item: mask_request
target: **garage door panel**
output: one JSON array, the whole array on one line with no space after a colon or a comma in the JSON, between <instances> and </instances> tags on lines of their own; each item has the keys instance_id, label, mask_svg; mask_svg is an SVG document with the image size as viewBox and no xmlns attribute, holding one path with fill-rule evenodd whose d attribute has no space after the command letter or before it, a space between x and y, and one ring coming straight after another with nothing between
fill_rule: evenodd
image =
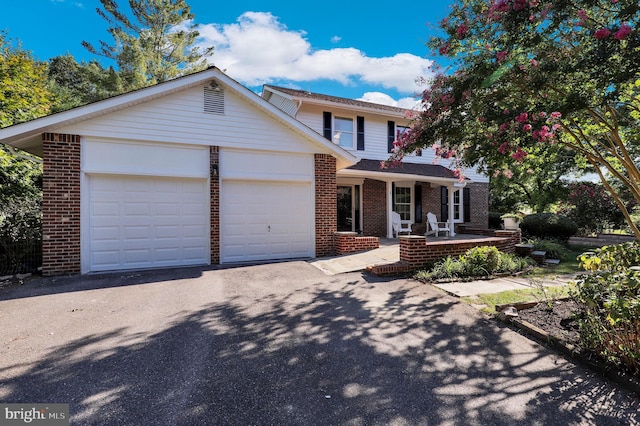
<instances>
[{"instance_id":1,"label":"garage door panel","mask_svg":"<svg viewBox=\"0 0 640 426\"><path fill-rule=\"evenodd\" d=\"M312 182L272 182L238 181L229 180L222 183L221 209L221 240L222 262L230 262L307 257L312 257L313 237L313 221L311 205Z\"/></svg>"},{"instance_id":2,"label":"garage door panel","mask_svg":"<svg viewBox=\"0 0 640 426\"><path fill-rule=\"evenodd\" d=\"M208 184L206 179L191 179L98 175L89 177L89 270L94 271L205 264L209 262L209 237Z\"/></svg>"}]
</instances>

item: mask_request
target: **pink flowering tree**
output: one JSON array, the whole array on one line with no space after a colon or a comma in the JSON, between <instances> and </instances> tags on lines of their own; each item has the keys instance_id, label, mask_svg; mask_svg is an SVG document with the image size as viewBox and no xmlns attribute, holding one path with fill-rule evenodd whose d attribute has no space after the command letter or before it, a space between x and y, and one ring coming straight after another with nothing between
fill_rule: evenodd
<instances>
[{"instance_id":1,"label":"pink flowering tree","mask_svg":"<svg viewBox=\"0 0 640 426\"><path fill-rule=\"evenodd\" d=\"M445 35L431 40L430 45L438 54L447 57L453 65L451 70L441 70L429 81L422 95L423 110L416 114L411 129L399 137L390 163L401 161L404 154L426 146L435 146L438 157L453 158L459 168L475 165L490 175L512 176L515 169L526 166L528 156L542 146L568 150L596 171L635 234L640 234L616 188L625 188L640 203L640 172L637 167L640 156L640 6L637 0L457 0L450 14L440 25Z\"/></svg>"}]
</instances>

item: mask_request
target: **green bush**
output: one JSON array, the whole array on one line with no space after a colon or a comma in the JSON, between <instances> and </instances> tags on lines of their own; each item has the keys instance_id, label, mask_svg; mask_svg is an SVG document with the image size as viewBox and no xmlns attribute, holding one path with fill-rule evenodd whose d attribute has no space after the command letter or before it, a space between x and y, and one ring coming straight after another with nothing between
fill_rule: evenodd
<instances>
[{"instance_id":1,"label":"green bush","mask_svg":"<svg viewBox=\"0 0 640 426\"><path fill-rule=\"evenodd\" d=\"M424 281L431 281L439 279L450 279L476 277L485 277L500 273L514 273L528 268L532 263L531 259L518 257L514 255L501 252L494 246L487 247L476 247L469 250L463 255L456 258L448 257L436 263L430 271L421 271L416 274L416 279Z\"/></svg>"},{"instance_id":2,"label":"green bush","mask_svg":"<svg viewBox=\"0 0 640 426\"><path fill-rule=\"evenodd\" d=\"M501 217L502 215L501 213L493 212L489 212L488 223L490 229L502 229L503 221Z\"/></svg>"},{"instance_id":3,"label":"green bush","mask_svg":"<svg viewBox=\"0 0 640 426\"><path fill-rule=\"evenodd\" d=\"M537 239L533 239L528 241L528 242L534 246L534 250L546 252L546 257L550 259L561 259L563 253L567 250L565 245L553 240Z\"/></svg>"},{"instance_id":4,"label":"green bush","mask_svg":"<svg viewBox=\"0 0 640 426\"><path fill-rule=\"evenodd\" d=\"M471 248L459 259L465 268L465 275L470 276L488 276L498 270L501 259L501 252L494 246L484 246Z\"/></svg>"},{"instance_id":5,"label":"green bush","mask_svg":"<svg viewBox=\"0 0 640 426\"><path fill-rule=\"evenodd\" d=\"M562 241L567 241L571 236L575 235L578 229L576 224L570 219L565 216L551 213L539 213L525 216L520 225L524 238L556 239Z\"/></svg>"},{"instance_id":6,"label":"green bush","mask_svg":"<svg viewBox=\"0 0 640 426\"><path fill-rule=\"evenodd\" d=\"M579 258L582 267L591 273L579 277L573 297L584 307L584 314L579 321L581 339L586 348L599 354L609 361L624 367L634 374L640 375L640 267L631 265L640 265L640 245L636 243L627 243L619 245L603 247L595 251L582 254Z\"/></svg>"}]
</instances>

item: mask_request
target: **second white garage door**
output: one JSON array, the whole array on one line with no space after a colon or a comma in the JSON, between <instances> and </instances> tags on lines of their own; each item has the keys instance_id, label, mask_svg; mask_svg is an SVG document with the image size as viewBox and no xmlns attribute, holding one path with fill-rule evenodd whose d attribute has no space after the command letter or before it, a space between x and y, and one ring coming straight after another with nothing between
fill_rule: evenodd
<instances>
[{"instance_id":1,"label":"second white garage door","mask_svg":"<svg viewBox=\"0 0 640 426\"><path fill-rule=\"evenodd\" d=\"M100 271L208 264L209 260L209 212L208 181L203 179L123 176L107 175L95 175L88 178L90 190L89 213L89 271Z\"/></svg>"},{"instance_id":2,"label":"second white garage door","mask_svg":"<svg viewBox=\"0 0 640 426\"><path fill-rule=\"evenodd\" d=\"M263 260L313 257L314 239L312 187L311 183L291 182L293 183L224 180L222 184L220 211L221 261L224 263Z\"/></svg>"}]
</instances>

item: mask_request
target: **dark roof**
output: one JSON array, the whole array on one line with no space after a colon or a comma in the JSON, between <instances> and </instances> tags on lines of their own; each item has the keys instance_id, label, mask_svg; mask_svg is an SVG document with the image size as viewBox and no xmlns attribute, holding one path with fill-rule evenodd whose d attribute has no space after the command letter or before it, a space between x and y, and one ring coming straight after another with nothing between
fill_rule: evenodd
<instances>
[{"instance_id":1,"label":"dark roof","mask_svg":"<svg viewBox=\"0 0 640 426\"><path fill-rule=\"evenodd\" d=\"M399 174L416 175L428 177L432 177L453 179L457 179L453 171L443 166L434 164L420 164L403 162L398 165L391 165L385 169L381 167L380 161L374 160L362 159L356 164L347 168L347 170L369 171L373 172L392 173Z\"/></svg>"},{"instance_id":2,"label":"dark roof","mask_svg":"<svg viewBox=\"0 0 640 426\"><path fill-rule=\"evenodd\" d=\"M268 85L265 86L277 91L296 97L302 98L313 99L332 102L353 106L366 108L377 109L383 111L390 111L404 114L411 110L403 108L374 103L339 97L309 92L309 91L300 90Z\"/></svg>"}]
</instances>

